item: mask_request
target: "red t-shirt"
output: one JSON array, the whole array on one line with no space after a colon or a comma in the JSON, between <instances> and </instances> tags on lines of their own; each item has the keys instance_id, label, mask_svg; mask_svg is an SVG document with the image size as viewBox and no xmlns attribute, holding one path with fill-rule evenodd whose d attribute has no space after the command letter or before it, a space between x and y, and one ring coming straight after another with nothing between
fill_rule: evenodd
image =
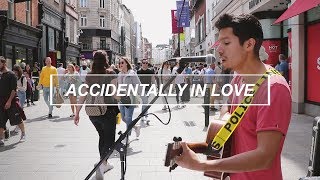
<instances>
[{"instance_id":1,"label":"red t-shirt","mask_svg":"<svg viewBox=\"0 0 320 180\"><path fill-rule=\"evenodd\" d=\"M231 174L231 180L282 180L281 163L281 153L291 117L291 92L285 78L279 75L272 75L270 78L270 106L266 105L260 106L250 106L237 128L234 132L232 138L232 149L231 154L234 155L256 149L257 145L257 133L261 131L277 131L282 132L283 136L279 150L270 169L258 171L238 173ZM268 104L268 80L266 79L256 93L254 98L252 104ZM240 104L243 98L243 95L238 96L232 95L232 104ZM231 82L239 85L243 84L242 77L236 76ZM231 106L231 112L233 112L237 106Z\"/></svg>"}]
</instances>

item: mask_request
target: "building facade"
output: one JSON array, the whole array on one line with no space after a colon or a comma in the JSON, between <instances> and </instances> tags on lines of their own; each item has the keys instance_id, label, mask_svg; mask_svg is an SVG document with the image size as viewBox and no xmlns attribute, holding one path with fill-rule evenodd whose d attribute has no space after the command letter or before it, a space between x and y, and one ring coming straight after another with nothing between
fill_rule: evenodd
<instances>
[{"instance_id":1,"label":"building facade","mask_svg":"<svg viewBox=\"0 0 320 180\"><path fill-rule=\"evenodd\" d=\"M207 54L206 53L206 48L207 50L206 43L206 0L191 0L190 3L191 8L192 12L192 16L194 16L195 20L195 55L199 56Z\"/></svg>"},{"instance_id":2,"label":"building facade","mask_svg":"<svg viewBox=\"0 0 320 180\"><path fill-rule=\"evenodd\" d=\"M66 63L66 55L64 39L65 31L65 15L64 11L65 5L64 1L60 0L39 0L39 17L40 25L42 30L41 51L41 60L48 56L52 58L52 63L55 67L59 62Z\"/></svg>"},{"instance_id":3,"label":"building facade","mask_svg":"<svg viewBox=\"0 0 320 180\"><path fill-rule=\"evenodd\" d=\"M66 22L65 31L65 38L64 43L65 41L66 55L66 63L75 63L79 64L80 56L80 45L78 44L80 33L78 26L79 26L79 16L77 10L77 4L78 4L76 0L66 0L65 9L65 24Z\"/></svg>"},{"instance_id":4,"label":"building facade","mask_svg":"<svg viewBox=\"0 0 320 180\"><path fill-rule=\"evenodd\" d=\"M0 3L0 55L5 57L8 61L8 67L11 69L13 65L22 63L31 64L40 61L40 54L39 50L40 46L40 42L42 35L41 29L39 28L38 9L38 2L34 1L2 0Z\"/></svg>"},{"instance_id":5,"label":"building facade","mask_svg":"<svg viewBox=\"0 0 320 180\"><path fill-rule=\"evenodd\" d=\"M132 14L130 10L123 4L121 4L120 7L120 23L121 41L121 55L125 56L132 59L131 56L131 23L132 25L131 18Z\"/></svg>"},{"instance_id":6,"label":"building facade","mask_svg":"<svg viewBox=\"0 0 320 180\"><path fill-rule=\"evenodd\" d=\"M120 54L120 36L119 32L120 24L119 14L120 0L79 0L79 9L78 11L80 15L79 26L82 32L80 36L79 40L81 44L81 53L85 59L93 59L93 51L99 50L106 50L108 55L109 61L110 64L114 64L117 58Z\"/></svg>"}]
</instances>

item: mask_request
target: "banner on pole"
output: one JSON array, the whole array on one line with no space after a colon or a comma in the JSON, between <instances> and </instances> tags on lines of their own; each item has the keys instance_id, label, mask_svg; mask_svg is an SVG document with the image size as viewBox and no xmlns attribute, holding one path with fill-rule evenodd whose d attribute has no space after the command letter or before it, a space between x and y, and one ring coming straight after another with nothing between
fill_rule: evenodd
<instances>
[{"instance_id":1,"label":"banner on pole","mask_svg":"<svg viewBox=\"0 0 320 180\"><path fill-rule=\"evenodd\" d=\"M183 32L183 28L181 27L177 27L177 10L171 10L172 24L172 33L174 34L181 33Z\"/></svg>"},{"instance_id":2,"label":"banner on pole","mask_svg":"<svg viewBox=\"0 0 320 180\"><path fill-rule=\"evenodd\" d=\"M176 26L181 27L190 27L190 18L189 1L187 0L184 1L182 0L178 1L176 1L177 9L177 15L178 25Z\"/></svg>"}]
</instances>

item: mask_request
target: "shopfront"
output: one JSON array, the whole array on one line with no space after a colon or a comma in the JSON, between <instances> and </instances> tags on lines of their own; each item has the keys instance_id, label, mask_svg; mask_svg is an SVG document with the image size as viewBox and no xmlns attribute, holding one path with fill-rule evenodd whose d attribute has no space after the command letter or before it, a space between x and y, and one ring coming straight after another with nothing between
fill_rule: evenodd
<instances>
[{"instance_id":1,"label":"shopfront","mask_svg":"<svg viewBox=\"0 0 320 180\"><path fill-rule=\"evenodd\" d=\"M8 66L10 69L16 64L22 65L29 64L33 64L34 62L38 62L39 58L39 52L38 50L41 37L41 30L9 19L7 24L0 24L0 29L4 30L0 40L1 41L0 46L1 52L0 50L0 55L5 57L8 61Z\"/></svg>"},{"instance_id":2,"label":"shopfront","mask_svg":"<svg viewBox=\"0 0 320 180\"><path fill-rule=\"evenodd\" d=\"M319 88L320 76L320 53L319 49L320 45L320 8L319 6L310 10L306 13L307 17L306 18L307 22L306 27L306 81L306 96L305 98L307 102L320 105L320 92Z\"/></svg>"},{"instance_id":3,"label":"shopfront","mask_svg":"<svg viewBox=\"0 0 320 180\"><path fill-rule=\"evenodd\" d=\"M39 8L43 14L40 14L43 33L43 37L41 43L41 53L42 59L43 61L46 56L51 57L53 67L54 66L56 66L59 62L63 63L65 60L64 41L63 36L64 38L63 28L64 30L63 23L64 15L61 13L57 11L49 5L44 2L40 2L42 3L39 3Z\"/></svg>"}]
</instances>

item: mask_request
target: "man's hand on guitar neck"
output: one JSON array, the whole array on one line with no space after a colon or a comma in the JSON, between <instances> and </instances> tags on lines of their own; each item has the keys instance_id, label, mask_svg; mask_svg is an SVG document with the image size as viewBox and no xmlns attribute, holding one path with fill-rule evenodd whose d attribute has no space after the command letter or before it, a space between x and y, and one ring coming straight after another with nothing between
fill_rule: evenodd
<instances>
[{"instance_id":1,"label":"man's hand on guitar neck","mask_svg":"<svg viewBox=\"0 0 320 180\"><path fill-rule=\"evenodd\" d=\"M183 149L183 153L175 159L175 162L181 167L193 170L202 171L204 171L204 162L200 160L196 153L189 148L185 142L182 142L181 145Z\"/></svg>"}]
</instances>

